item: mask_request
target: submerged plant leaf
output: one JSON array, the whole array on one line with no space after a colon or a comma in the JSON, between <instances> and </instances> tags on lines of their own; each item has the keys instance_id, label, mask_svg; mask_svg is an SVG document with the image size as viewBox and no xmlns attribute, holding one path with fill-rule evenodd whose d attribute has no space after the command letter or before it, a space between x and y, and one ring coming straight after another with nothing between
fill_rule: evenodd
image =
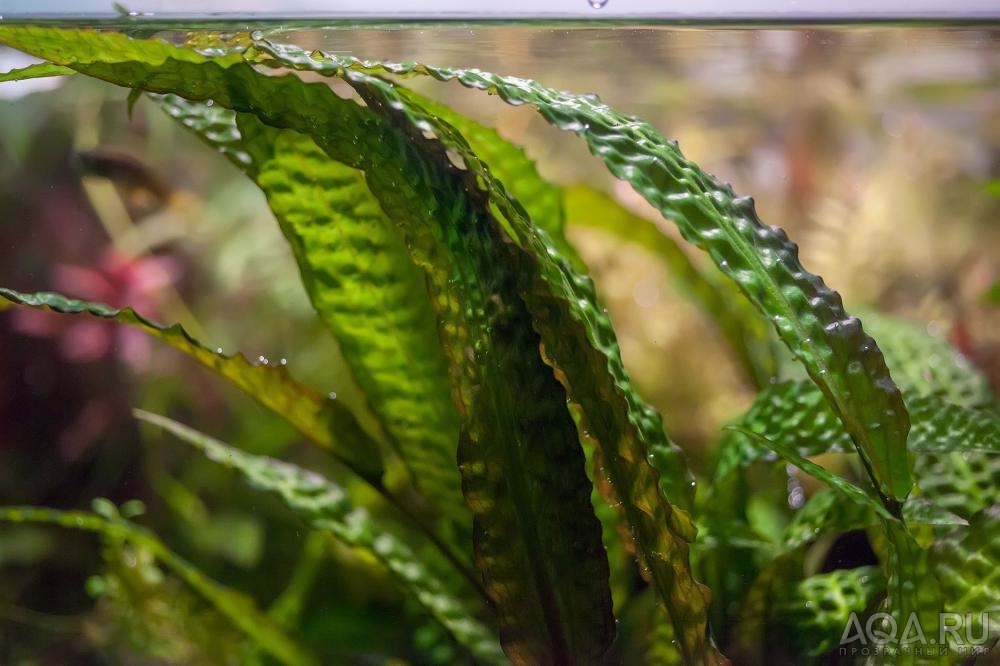
<instances>
[{"instance_id":1,"label":"submerged plant leaf","mask_svg":"<svg viewBox=\"0 0 1000 666\"><path fill-rule=\"evenodd\" d=\"M827 489L817 493L797 511L785 529L782 546L787 550L798 548L817 539L820 535L840 533L872 527L878 525L878 515L867 505L848 500L842 493ZM957 525L968 525L967 520L923 496L911 498L904 506L903 519L909 526L921 525L953 527Z\"/></svg>"},{"instance_id":2,"label":"submerged plant leaf","mask_svg":"<svg viewBox=\"0 0 1000 666\"><path fill-rule=\"evenodd\" d=\"M607 584L607 562L600 544L600 529L592 511L575 426L565 408L565 397L539 356L538 339L511 280L520 271L505 256L504 243L487 210L470 199L459 174L451 170L442 151L436 155L430 143L419 147L408 135L371 111L334 95L327 86L305 83L292 76L264 77L236 58L207 58L157 42L141 42L114 35L30 28L15 33L21 46L97 77L155 92L171 92L194 99L212 98L215 104L258 115L266 124L307 133L331 158L365 172L368 185L403 236L415 262L424 269L438 315L457 402L464 419L460 457L467 499L476 516L477 559L501 618L501 634L507 654L517 661L538 662L598 659L614 634ZM11 41L12 31L0 27L0 38Z\"/></svg>"},{"instance_id":3,"label":"submerged plant leaf","mask_svg":"<svg viewBox=\"0 0 1000 666\"><path fill-rule=\"evenodd\" d=\"M538 325L545 352L580 413L582 431L602 444L601 461L627 514L643 565L673 618L679 644L692 660L715 659L707 637L706 599L691 577L684 539L694 536L690 518L667 505L657 492L658 478L647 460L645 448L672 466L663 482L677 485L676 500L690 494L682 463L664 435L658 416L633 394L606 315L597 307L591 282L572 273L542 232L526 226L504 197L491 197L490 206L505 206L506 231L529 249L509 244L470 184L489 174L480 168L463 175L449 167L446 156L410 122L405 132L387 125L376 95L392 99L391 88L381 80L357 74L352 81L370 94L367 110L335 96L325 87L286 76L262 77L232 54L210 60L163 44L130 41L119 36L32 28L20 32L0 27L2 40L107 80L156 92L171 92L257 115L267 124L308 133L331 157L366 172L368 184L404 235L414 260L428 272L428 282L439 317L460 408L465 414L468 436L460 450L467 497L478 515L479 560L506 627L505 646L514 659L543 659L571 636L581 654L601 651L612 631L606 606L606 570L597 526L586 503L586 478L574 470L580 449L563 434L564 398L533 365L538 343L524 338ZM559 470L557 475L519 485L560 499L537 502L540 510L512 512L509 474L529 476L539 464L479 464L505 452L531 452ZM496 433L502 412L518 414L533 432ZM544 533L551 544L569 543L578 555L555 562L553 546L540 551L536 535ZM546 454L536 447L521 447L525 435L540 436L536 423L545 422ZM483 530L483 522L495 518L514 529ZM478 158L470 150L461 156L475 166ZM413 112L396 96L393 107ZM470 354L489 368L467 363ZM529 304L531 319L522 309L521 296ZM508 365L523 366L510 377ZM520 410L504 400L531 407ZM489 182L490 194L501 191Z\"/></svg>"},{"instance_id":4,"label":"submerged plant leaf","mask_svg":"<svg viewBox=\"0 0 1000 666\"><path fill-rule=\"evenodd\" d=\"M574 272L569 262L563 259L544 231L533 226L516 204L507 197L505 188L453 127L407 105L396 93L396 87L378 78L347 72L347 77L372 108L397 110L389 116L404 117L414 132L430 129L450 149L459 153L468 169L466 191L474 192L478 187L503 218L504 228L514 242L504 243L517 269L513 275L541 336L546 362L555 370L573 405L582 438L596 443L597 482L607 498L621 508L628 529L635 540L643 573L652 580L674 625L680 651L689 661L715 661L720 657L707 638L707 596L690 575L686 540L693 538L694 528L687 513L670 506L657 491L658 484L668 496L687 502L693 482L678 449L667 439L658 415L635 394L625 371L610 322L598 305L591 280ZM648 447L649 462L637 453ZM648 463L661 471L658 481Z\"/></svg>"},{"instance_id":5,"label":"submerged plant leaf","mask_svg":"<svg viewBox=\"0 0 1000 666\"><path fill-rule=\"evenodd\" d=\"M735 426L729 426L776 453L780 457L810 475L826 483L831 489L858 504L869 508L886 520L895 522L897 519L889 513L883 504L859 487L852 483L802 456L794 447L789 445L782 440L771 439L758 433Z\"/></svg>"},{"instance_id":6,"label":"submerged plant leaf","mask_svg":"<svg viewBox=\"0 0 1000 666\"><path fill-rule=\"evenodd\" d=\"M774 360L768 350L764 323L750 305L741 297L733 284L702 271L685 253L678 243L652 222L629 212L608 195L584 185L563 188L563 195L569 223L595 229L639 246L651 253L663 263L671 280L675 282L680 292L689 298L718 329L720 334L735 355L748 379L760 388L775 374Z\"/></svg>"},{"instance_id":7,"label":"submerged plant leaf","mask_svg":"<svg viewBox=\"0 0 1000 666\"><path fill-rule=\"evenodd\" d=\"M894 379L908 397L912 394L937 396L946 402L965 407L981 407L995 404L995 398L983 373L945 339L909 322L890 316L873 313L864 313L865 325L879 340Z\"/></svg>"},{"instance_id":8,"label":"submerged plant leaf","mask_svg":"<svg viewBox=\"0 0 1000 666\"><path fill-rule=\"evenodd\" d=\"M314 529L328 531L345 543L368 552L391 571L401 588L414 595L427 611L440 622L471 655L485 663L500 663L502 654L491 630L477 619L480 611L475 604L477 592L460 578L447 562L429 552L416 552L398 530L386 521L379 521L364 508L353 504L345 489L319 474L270 457L248 454L167 418L135 409L135 417L164 429L197 448L210 460L235 470L253 487L277 494L290 509Z\"/></svg>"},{"instance_id":9,"label":"submerged plant leaf","mask_svg":"<svg viewBox=\"0 0 1000 666\"><path fill-rule=\"evenodd\" d=\"M967 624L960 633L963 640L984 638L981 647L995 646L1000 625L1000 541L1000 504L995 504L972 516L969 527L955 529L945 538L937 542L931 549L930 562L933 575L939 581L945 601L945 611L962 614ZM983 622L984 612L988 618Z\"/></svg>"},{"instance_id":10,"label":"submerged plant leaf","mask_svg":"<svg viewBox=\"0 0 1000 666\"><path fill-rule=\"evenodd\" d=\"M738 423L742 427L795 447L803 455L848 451L851 447L850 438L819 393L805 381L790 381L775 385L762 392ZM978 451L1000 453L1000 415L991 410L964 407L948 403L933 395L907 396L912 426L908 439L908 448L914 453L939 453L951 451L974 452ZM715 474L718 479L767 455L767 450L751 439L737 434L726 438L721 445Z\"/></svg>"},{"instance_id":11,"label":"submerged plant leaf","mask_svg":"<svg viewBox=\"0 0 1000 666\"><path fill-rule=\"evenodd\" d=\"M504 185L510 197L522 206L527 215L535 225L547 232L552 242L563 256L571 260L578 269L583 269L583 262L565 237L566 216L560 190L541 177L534 162L530 159L522 148L503 139L497 131L454 111L446 106L406 88L397 88L401 98L410 106L453 127L464 137L472 151L484 161Z\"/></svg>"},{"instance_id":12,"label":"submerged plant leaf","mask_svg":"<svg viewBox=\"0 0 1000 666\"><path fill-rule=\"evenodd\" d=\"M285 664L306 666L319 663L316 659L287 635L282 628L260 611L250 597L216 583L171 550L151 532L124 519L107 517L93 513L78 511L65 511L31 506L25 507L0 507L0 522L49 524L96 533L113 540L130 542L145 549L211 604L231 623L262 648Z\"/></svg>"},{"instance_id":13,"label":"submerged plant leaf","mask_svg":"<svg viewBox=\"0 0 1000 666\"><path fill-rule=\"evenodd\" d=\"M873 602L878 594L884 590L886 582L878 567L865 566L853 569L843 569L811 576L791 585L780 588L771 606L776 621L790 639L793 646L802 653L812 656L822 655L836 646L848 625L851 613L862 614Z\"/></svg>"},{"instance_id":14,"label":"submerged plant leaf","mask_svg":"<svg viewBox=\"0 0 1000 666\"><path fill-rule=\"evenodd\" d=\"M800 265L797 248L780 228L767 226L759 220L751 198L736 197L728 185L721 184L683 156L675 144L667 141L647 123L621 115L592 96L557 92L531 80L501 76L477 70L439 68L417 63L393 64L328 54L310 54L296 47L258 42L252 54L263 65L290 67L344 77L355 71L372 74L427 75L442 81L455 80L467 87L495 92L508 103L532 105L552 126L579 134L615 176L629 182L648 202L677 224L683 236L706 251L725 274L735 280L749 299L773 321L779 335L806 369L852 437L880 493L894 500L903 501L912 486L911 465L905 448L909 421L899 390L892 381L879 348L863 330L859 320L846 314L840 296Z\"/></svg>"},{"instance_id":15,"label":"submerged plant leaf","mask_svg":"<svg viewBox=\"0 0 1000 666\"><path fill-rule=\"evenodd\" d=\"M77 73L73 69L47 62L37 63L21 68L8 71L4 73L0 73L0 83L40 78L71 75Z\"/></svg>"},{"instance_id":16,"label":"submerged plant leaf","mask_svg":"<svg viewBox=\"0 0 1000 666\"><path fill-rule=\"evenodd\" d=\"M923 493L941 507L969 520L976 512L1000 502L1000 455L989 453L955 451L920 455L919 476L918 482Z\"/></svg>"},{"instance_id":17,"label":"submerged plant leaf","mask_svg":"<svg viewBox=\"0 0 1000 666\"><path fill-rule=\"evenodd\" d=\"M306 135L265 125L248 114L237 114L225 108L189 102L174 95L157 100L168 114L224 154L260 186L295 254L306 290L321 319L332 330L371 407L412 472L415 484L429 497L436 508L453 520L466 520L468 512L461 494L460 479L455 463L458 438L458 417L451 402L445 358L439 351L437 325L420 270L411 263L406 247L366 185L362 173L332 160Z\"/></svg>"},{"instance_id":18,"label":"submerged plant leaf","mask_svg":"<svg viewBox=\"0 0 1000 666\"><path fill-rule=\"evenodd\" d=\"M84 314L136 327L185 354L225 378L266 407L277 413L311 440L327 449L348 467L376 486L380 485L382 468L377 445L360 426L352 412L341 403L323 396L317 391L295 381L283 366L254 364L241 354L226 355L220 350L212 351L194 339L179 325L164 326L143 317L130 308L118 309L102 304L73 299L54 293L25 294L0 287L0 304L6 303L67 314Z\"/></svg>"}]
</instances>

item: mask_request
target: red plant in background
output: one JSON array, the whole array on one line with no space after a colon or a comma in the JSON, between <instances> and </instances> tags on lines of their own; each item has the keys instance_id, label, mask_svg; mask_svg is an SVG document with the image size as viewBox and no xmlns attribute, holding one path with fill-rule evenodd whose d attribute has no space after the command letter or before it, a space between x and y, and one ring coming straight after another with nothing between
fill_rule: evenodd
<instances>
[{"instance_id":1,"label":"red plant in background","mask_svg":"<svg viewBox=\"0 0 1000 666\"><path fill-rule=\"evenodd\" d=\"M51 272L50 281L54 290L80 299L103 303L116 307L131 307L145 316L155 317L158 313L157 292L175 283L182 273L182 265L175 258L168 256L150 256L128 257L107 245L95 267L57 264ZM94 362L112 355L117 356L137 369L148 367L151 346L148 337L140 331L91 319L55 316L39 311L26 308L11 312L12 328L22 334L38 337L58 338L59 349L63 357L72 362Z\"/></svg>"}]
</instances>

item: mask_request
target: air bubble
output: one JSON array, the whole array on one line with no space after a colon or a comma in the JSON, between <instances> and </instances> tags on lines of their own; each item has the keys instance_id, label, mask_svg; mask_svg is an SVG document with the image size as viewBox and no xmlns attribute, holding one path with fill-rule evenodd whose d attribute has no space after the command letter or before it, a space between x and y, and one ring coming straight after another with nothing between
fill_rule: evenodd
<instances>
[{"instance_id":1,"label":"air bubble","mask_svg":"<svg viewBox=\"0 0 1000 666\"><path fill-rule=\"evenodd\" d=\"M337 393L331 391L328 395L329 399L333 400L337 399Z\"/></svg>"}]
</instances>

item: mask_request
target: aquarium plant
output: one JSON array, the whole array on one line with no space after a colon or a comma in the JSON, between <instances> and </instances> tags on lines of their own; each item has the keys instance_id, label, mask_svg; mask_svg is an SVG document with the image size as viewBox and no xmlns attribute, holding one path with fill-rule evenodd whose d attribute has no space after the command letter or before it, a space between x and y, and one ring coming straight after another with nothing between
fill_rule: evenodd
<instances>
[{"instance_id":1,"label":"aquarium plant","mask_svg":"<svg viewBox=\"0 0 1000 666\"><path fill-rule=\"evenodd\" d=\"M127 609L148 635L167 623L225 663L363 663L370 644L327 646L302 629L301 597L314 582L329 537L387 575L402 599L398 614L419 638L406 658L429 662L547 664L765 662L777 655L801 663L825 659L949 663L995 646L1000 625L1000 414L987 380L960 353L920 328L881 313L848 314L838 293L805 267L787 233L760 220L753 201L707 173L650 125L607 106L596 96L557 91L539 82L480 71L306 51L259 33L197 33L170 43L143 35L41 26L0 25L0 42L45 61L3 74L2 80L86 75L130 90L130 105L143 96L257 183L291 249L316 316L335 339L364 399L354 406L298 381L285 363L218 350L179 326L69 295L0 290L2 308L47 310L67 318L100 318L138 329L197 361L291 424L335 466L329 475L226 443L136 403L134 416L284 503L288 518L313 532L297 570L274 573L289 589L268 610L250 595L214 581L142 524L142 505L95 499L92 512L15 505L0 509L4 523L41 523L98 533L104 545L105 573L87 582L92 594ZM616 335L585 264L564 231L567 209L589 225L649 249L715 327L758 395L750 408L717 435L710 470L697 478L624 367ZM521 148L409 85L422 80L462 86L535 111L554 130L574 133L613 176L632 188L711 261L694 262L672 236L600 191L547 183ZM816 479L816 488L784 527L766 532L750 509L782 502L788 473ZM838 538L861 534L873 551L871 562L822 568L814 565ZM176 617L139 611L145 594L168 600ZM970 624L936 644L942 612Z\"/></svg>"}]
</instances>

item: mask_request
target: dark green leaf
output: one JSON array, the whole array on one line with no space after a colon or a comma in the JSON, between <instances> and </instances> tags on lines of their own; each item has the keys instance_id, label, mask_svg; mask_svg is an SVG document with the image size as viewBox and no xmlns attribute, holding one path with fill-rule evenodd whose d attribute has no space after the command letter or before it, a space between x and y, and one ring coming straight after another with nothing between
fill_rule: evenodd
<instances>
[{"instance_id":1,"label":"dark green leaf","mask_svg":"<svg viewBox=\"0 0 1000 666\"><path fill-rule=\"evenodd\" d=\"M498 132L452 110L446 106L408 89L400 88L399 93L407 103L422 112L454 127L466 140L474 153L482 159L505 186L511 198L519 203L533 223L546 232L561 254L572 260L575 266L582 269L583 263L565 237L565 215L560 190L541 177L534 162L527 156L522 148L503 139Z\"/></svg>"},{"instance_id":2,"label":"dark green leaf","mask_svg":"<svg viewBox=\"0 0 1000 666\"><path fill-rule=\"evenodd\" d=\"M965 625L960 633L963 638L988 637L983 647L987 647L998 637L1000 630L1000 542L1000 504L996 504L973 515L969 527L956 529L932 546L930 560L932 573L939 580L945 601L945 611L961 614L971 626ZM986 630L982 617L985 612L988 617L986 623L991 631ZM966 643L965 648L972 647Z\"/></svg>"},{"instance_id":3,"label":"dark green leaf","mask_svg":"<svg viewBox=\"0 0 1000 666\"><path fill-rule=\"evenodd\" d=\"M780 588L777 597L772 603L771 611L778 626L783 627L792 644L802 653L812 656L822 655L836 646L848 625L851 613L862 614L885 588L886 580L875 566L866 566L853 569L837 570L823 574L816 574L794 584Z\"/></svg>"},{"instance_id":4,"label":"dark green leaf","mask_svg":"<svg viewBox=\"0 0 1000 666\"><path fill-rule=\"evenodd\" d=\"M298 261L302 279L315 309L336 337L373 410L413 474L415 483L430 497L434 506L454 520L466 520L468 512L461 494L459 474L455 464L458 435L458 417L451 402L446 365L438 345L437 325L420 270L411 263L406 247L366 185L362 173L331 160L310 138L297 132L268 127L246 113L239 116L228 109L188 102L173 95L159 99L166 112L232 160L261 187Z\"/></svg>"},{"instance_id":5,"label":"dark green leaf","mask_svg":"<svg viewBox=\"0 0 1000 666\"><path fill-rule=\"evenodd\" d=\"M806 456L824 453L850 450L850 437L838 422L818 391L805 381L792 381L775 385L762 392L748 411L738 422L741 427L784 442ZM947 403L934 395L914 396L907 398L912 425L908 440L908 448L914 453L1000 451L1000 415L990 410L964 407ZM726 438L721 445L716 468L716 478L723 478L730 473L767 455L767 450L745 437L734 435Z\"/></svg>"},{"instance_id":6,"label":"dark green leaf","mask_svg":"<svg viewBox=\"0 0 1000 666\"><path fill-rule=\"evenodd\" d=\"M381 463L377 445L361 428L352 412L343 405L295 381L283 366L252 363L241 354L226 355L220 350L212 351L194 339L179 325L165 326L146 319L130 308L116 309L106 305L71 299L56 293L24 294L0 287L0 304L11 304L69 314L84 314L137 327L187 355L225 378L265 406L284 418L307 437L330 451L347 466L372 483L380 485Z\"/></svg>"},{"instance_id":7,"label":"dark green leaf","mask_svg":"<svg viewBox=\"0 0 1000 666\"><path fill-rule=\"evenodd\" d=\"M978 407L994 404L995 399L984 374L945 339L909 322L884 315L864 313L865 326L879 341L893 377L908 398L912 395L935 395L947 402L966 407Z\"/></svg>"},{"instance_id":8,"label":"dark green leaf","mask_svg":"<svg viewBox=\"0 0 1000 666\"><path fill-rule=\"evenodd\" d=\"M591 280L574 273L569 262L562 259L543 231L531 225L518 206L508 198L504 187L453 127L410 107L396 95L396 88L380 79L348 72L346 77L360 91L370 107L394 109L408 121L411 133L431 129L442 142L461 156L468 169L466 191L474 192L482 183L491 202L506 220L505 230L514 240L506 246L517 268L513 275L538 329L547 362L552 365L573 404L583 438L599 443L594 459L599 471L597 481L608 499L620 506L636 543L643 572L653 580L674 625L681 651L692 661L713 661L719 657L707 639L706 596L690 575L686 543L694 531L687 514L672 507L656 492L657 480L647 462L635 452L648 448L651 463L661 471L659 482L668 496L685 499L693 485L678 450L667 439L657 414L640 400L630 386L609 321L597 304Z\"/></svg>"},{"instance_id":9,"label":"dark green leaf","mask_svg":"<svg viewBox=\"0 0 1000 666\"><path fill-rule=\"evenodd\" d=\"M353 503L344 488L318 474L269 457L248 454L169 419L136 409L136 417L164 429L197 448L209 459L239 472L249 484L259 489L278 494L288 507L315 529L329 531L346 544L367 551L391 571L402 588L415 596L431 615L437 619L476 658L488 663L498 663L503 659L493 633L475 618L481 613L476 607L477 592L459 578L448 562L430 552L416 552L396 527L386 521L379 521L364 508Z\"/></svg>"},{"instance_id":10,"label":"dark green leaf","mask_svg":"<svg viewBox=\"0 0 1000 666\"><path fill-rule=\"evenodd\" d=\"M810 475L826 483L835 491L856 503L869 508L887 521L892 521L896 520L886 509L882 503L859 487L802 456L794 446L790 446L782 440L774 440L749 430L743 429L737 426L729 426L755 441L760 445L770 449L783 459Z\"/></svg>"},{"instance_id":11,"label":"dark green leaf","mask_svg":"<svg viewBox=\"0 0 1000 666\"><path fill-rule=\"evenodd\" d=\"M909 424L900 392L891 379L879 349L857 320L845 312L839 295L800 265L796 247L782 230L762 224L750 198L736 197L729 186L721 184L687 159L647 123L621 115L592 96L561 93L532 81L472 70L438 68L418 63L397 64L362 61L350 56L310 54L295 47L258 43L251 54L264 64L343 76L346 70L375 74L428 75L441 81L456 80L466 87L493 91L508 103L533 105L552 126L579 134L615 176L628 182L668 219L675 221L685 238L706 250L722 271L734 279L752 302L773 321L780 336L806 368L852 436L881 493L901 501L913 485L905 443Z\"/></svg>"},{"instance_id":12,"label":"dark green leaf","mask_svg":"<svg viewBox=\"0 0 1000 666\"><path fill-rule=\"evenodd\" d=\"M283 663L301 665L319 664L317 660L285 634L281 628L257 608L250 597L214 582L185 560L174 553L154 535L145 529L120 518L109 518L92 513L77 511L62 511L38 507L0 507L0 522L49 524L97 533L112 540L130 542L149 551L164 565L183 580L249 638Z\"/></svg>"}]
</instances>

